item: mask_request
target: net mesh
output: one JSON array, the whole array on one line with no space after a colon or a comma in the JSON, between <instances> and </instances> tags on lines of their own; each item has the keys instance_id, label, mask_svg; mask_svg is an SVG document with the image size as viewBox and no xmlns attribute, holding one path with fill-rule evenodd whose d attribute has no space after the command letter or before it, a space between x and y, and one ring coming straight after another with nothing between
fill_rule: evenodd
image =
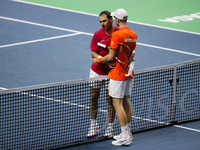
<instances>
[{"instance_id":1,"label":"net mesh","mask_svg":"<svg viewBox=\"0 0 200 150\"><path fill-rule=\"evenodd\" d=\"M101 81L102 86L110 80L106 77L100 77L98 78L94 78L72 81L27 87L0 91L0 149L6 150L7 149L51 149L65 147L102 140L109 123L108 114L108 105L106 101L106 91L104 87L102 87L100 92L97 121L101 131L93 138L86 138L90 124L90 90L91 80L93 83ZM134 132L165 126L174 122L178 123L200 119L200 60L194 60L194 61L156 68L138 71L135 72L132 95L130 97L130 102L133 110L132 117L132 126L131 131ZM114 125L114 130L115 134L119 134L121 131L117 118L115 118Z\"/></svg>"},{"instance_id":2,"label":"net mesh","mask_svg":"<svg viewBox=\"0 0 200 150\"><path fill-rule=\"evenodd\" d=\"M182 122L193 119L199 119L200 117L200 63L193 63L195 64L190 64L178 67L177 70L177 81L178 79L176 98L177 99L176 106L176 121L178 122Z\"/></svg>"}]
</instances>

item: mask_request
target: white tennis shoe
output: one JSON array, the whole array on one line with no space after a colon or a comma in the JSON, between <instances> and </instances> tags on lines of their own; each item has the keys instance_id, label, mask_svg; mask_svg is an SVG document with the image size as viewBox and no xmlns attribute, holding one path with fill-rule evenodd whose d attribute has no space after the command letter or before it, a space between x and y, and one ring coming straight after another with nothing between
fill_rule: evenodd
<instances>
[{"instance_id":1,"label":"white tennis shoe","mask_svg":"<svg viewBox=\"0 0 200 150\"><path fill-rule=\"evenodd\" d=\"M122 138L122 133L121 133L118 135L113 136L113 139L117 140ZM132 134L130 132L129 137L132 141L134 139Z\"/></svg>"},{"instance_id":2,"label":"white tennis shoe","mask_svg":"<svg viewBox=\"0 0 200 150\"><path fill-rule=\"evenodd\" d=\"M122 138L122 137L118 139L117 140L112 142L112 145L119 146L126 145L130 145L132 143L132 139L130 137L126 138Z\"/></svg>"},{"instance_id":3,"label":"white tennis shoe","mask_svg":"<svg viewBox=\"0 0 200 150\"><path fill-rule=\"evenodd\" d=\"M99 132L99 126L97 125L92 125L94 126L91 125L89 129L89 131L87 135L87 138L91 138L98 134Z\"/></svg>"}]
</instances>

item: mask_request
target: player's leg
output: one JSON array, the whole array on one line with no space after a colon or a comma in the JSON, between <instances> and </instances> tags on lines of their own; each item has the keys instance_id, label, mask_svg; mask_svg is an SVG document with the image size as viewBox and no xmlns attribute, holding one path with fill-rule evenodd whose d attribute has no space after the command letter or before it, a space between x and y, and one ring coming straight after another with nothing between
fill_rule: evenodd
<instances>
[{"instance_id":1,"label":"player's leg","mask_svg":"<svg viewBox=\"0 0 200 150\"><path fill-rule=\"evenodd\" d=\"M112 144L117 146L126 145L130 145L132 143L132 139L129 138L129 134L127 128L127 117L126 112L123 105L123 100L125 99L121 98L113 98L113 104L115 108L117 116L121 129L122 133L120 137L115 141L112 142Z\"/></svg>"},{"instance_id":2,"label":"player's leg","mask_svg":"<svg viewBox=\"0 0 200 150\"><path fill-rule=\"evenodd\" d=\"M100 90L101 89L97 88L90 87L90 113L91 119L96 119L97 118L98 108L98 99L100 94Z\"/></svg>"},{"instance_id":3,"label":"player's leg","mask_svg":"<svg viewBox=\"0 0 200 150\"><path fill-rule=\"evenodd\" d=\"M123 106L126 113L127 119L127 127L128 133L132 139L133 139L131 131L131 124L132 114L132 110L129 99L129 96L126 96L124 97Z\"/></svg>"},{"instance_id":4,"label":"player's leg","mask_svg":"<svg viewBox=\"0 0 200 150\"><path fill-rule=\"evenodd\" d=\"M91 123L88 134L87 135L88 138L93 137L99 132L99 127L96 120L98 111L98 100L100 93L100 88L96 88L90 87L90 109Z\"/></svg>"},{"instance_id":5,"label":"player's leg","mask_svg":"<svg viewBox=\"0 0 200 150\"><path fill-rule=\"evenodd\" d=\"M129 134L131 139L133 139L133 137L131 131L131 126L132 112L131 103L130 105L129 97L132 93L133 83L133 79L128 79L130 80L127 80L126 90L125 92L124 101L123 105L126 112L127 118L127 126Z\"/></svg>"},{"instance_id":6,"label":"player's leg","mask_svg":"<svg viewBox=\"0 0 200 150\"><path fill-rule=\"evenodd\" d=\"M105 132L104 137L105 138L109 138L113 137L114 133L114 128L113 130L115 115L115 110L113 104L112 98L113 97L109 96L109 92L107 88L106 92L106 96L108 105L108 114L109 124Z\"/></svg>"},{"instance_id":7,"label":"player's leg","mask_svg":"<svg viewBox=\"0 0 200 150\"><path fill-rule=\"evenodd\" d=\"M123 99L121 98L113 98L113 103L117 116L120 126L122 127L127 125L127 118L126 113L123 106Z\"/></svg>"},{"instance_id":8,"label":"player's leg","mask_svg":"<svg viewBox=\"0 0 200 150\"><path fill-rule=\"evenodd\" d=\"M117 140L112 142L113 145L118 145L116 146L125 145L130 145L132 143L132 139L129 138L129 133L127 129L127 125L128 119L126 112L127 113L124 108L124 100L127 102L127 100L126 98L124 99L125 95L127 95L126 88L127 90L127 82L129 81L118 81L110 80L110 85L109 90L110 90L109 94L111 95L113 99L113 103L117 116L119 123L121 128L122 134L119 135L121 136L118 136ZM131 110L130 108L129 112Z\"/></svg>"},{"instance_id":9,"label":"player's leg","mask_svg":"<svg viewBox=\"0 0 200 150\"><path fill-rule=\"evenodd\" d=\"M102 83L101 83L98 81L91 81L90 84L90 112L91 122L88 134L87 135L88 138L93 137L99 132L99 126L98 126L96 118L97 118L98 108L98 99L100 94L100 90ZM91 69L90 72L90 78L95 77L96 77L100 76Z\"/></svg>"},{"instance_id":10,"label":"player's leg","mask_svg":"<svg viewBox=\"0 0 200 150\"><path fill-rule=\"evenodd\" d=\"M132 110L129 100L129 96L126 96L124 97L123 106L126 113L127 119L127 123L131 123L132 111Z\"/></svg>"},{"instance_id":11,"label":"player's leg","mask_svg":"<svg viewBox=\"0 0 200 150\"><path fill-rule=\"evenodd\" d=\"M106 90L106 94L108 106L108 113L109 123L113 123L115 118L115 109L113 103L112 97L110 95L109 97L109 92L110 91Z\"/></svg>"}]
</instances>

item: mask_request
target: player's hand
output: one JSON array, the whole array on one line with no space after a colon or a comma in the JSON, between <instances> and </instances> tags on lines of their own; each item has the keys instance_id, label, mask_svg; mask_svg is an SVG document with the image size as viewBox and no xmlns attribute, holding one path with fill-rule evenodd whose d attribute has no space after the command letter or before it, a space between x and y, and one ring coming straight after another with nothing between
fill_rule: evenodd
<instances>
[{"instance_id":1,"label":"player's hand","mask_svg":"<svg viewBox=\"0 0 200 150\"><path fill-rule=\"evenodd\" d=\"M116 66L115 62L111 61L113 62L109 62L107 63L110 68L112 68Z\"/></svg>"},{"instance_id":2,"label":"player's hand","mask_svg":"<svg viewBox=\"0 0 200 150\"><path fill-rule=\"evenodd\" d=\"M92 60L92 64L93 62L96 66L98 64L96 60L97 60L97 58L93 58Z\"/></svg>"}]
</instances>

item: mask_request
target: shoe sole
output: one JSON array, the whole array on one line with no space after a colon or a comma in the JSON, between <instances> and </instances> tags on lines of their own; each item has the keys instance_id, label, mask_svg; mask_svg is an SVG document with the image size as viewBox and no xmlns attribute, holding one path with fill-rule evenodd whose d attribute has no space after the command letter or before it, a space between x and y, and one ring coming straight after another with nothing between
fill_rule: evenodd
<instances>
[{"instance_id":1,"label":"shoe sole","mask_svg":"<svg viewBox=\"0 0 200 150\"><path fill-rule=\"evenodd\" d=\"M128 146L133 142L131 141L128 142L120 145L115 144L114 145L112 141L112 145L117 146L124 146L122 145Z\"/></svg>"},{"instance_id":2,"label":"shoe sole","mask_svg":"<svg viewBox=\"0 0 200 150\"><path fill-rule=\"evenodd\" d=\"M114 140L118 140L120 138L115 138L113 137ZM131 138L131 140L134 140L134 138Z\"/></svg>"},{"instance_id":3,"label":"shoe sole","mask_svg":"<svg viewBox=\"0 0 200 150\"><path fill-rule=\"evenodd\" d=\"M117 138L114 136L113 135L113 139L118 140L120 138ZM133 136L132 135L131 140L134 140Z\"/></svg>"}]
</instances>

